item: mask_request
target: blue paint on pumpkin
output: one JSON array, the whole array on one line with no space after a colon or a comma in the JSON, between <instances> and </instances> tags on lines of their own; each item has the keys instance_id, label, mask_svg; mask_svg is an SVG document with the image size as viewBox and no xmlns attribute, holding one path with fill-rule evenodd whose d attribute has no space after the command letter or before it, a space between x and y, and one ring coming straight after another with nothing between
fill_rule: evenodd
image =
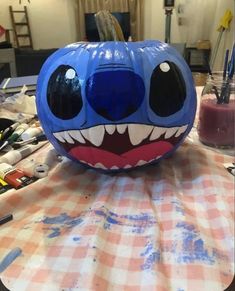
<instances>
[{"instance_id":1,"label":"blue paint on pumpkin","mask_svg":"<svg viewBox=\"0 0 235 291\"><path fill-rule=\"evenodd\" d=\"M196 109L196 94L191 71L181 55L169 45L158 41L144 41L142 42L130 42L80 43L73 44L59 50L49 57L43 66L38 78L36 100L38 115L45 133L49 140L60 154L65 156L84 165L105 171L117 171L139 167L138 161L144 160L148 164L157 162L173 153L182 143L193 125ZM130 134L131 130L130 125L135 125L135 131L144 135L144 126L151 127L150 132L139 142L132 141ZM150 140L151 129L162 127L169 133ZM120 126L127 126L128 130L120 133ZM166 137L173 134L174 138ZM114 127L116 133L111 133ZM179 131L172 132L178 127ZM108 126L110 131L105 131Z\"/></svg>"}]
</instances>

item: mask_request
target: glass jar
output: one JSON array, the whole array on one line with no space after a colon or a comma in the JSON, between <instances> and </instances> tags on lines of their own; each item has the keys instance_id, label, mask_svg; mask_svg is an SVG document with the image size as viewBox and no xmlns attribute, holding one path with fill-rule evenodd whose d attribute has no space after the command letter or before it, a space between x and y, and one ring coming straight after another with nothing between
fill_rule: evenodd
<instances>
[{"instance_id":1,"label":"glass jar","mask_svg":"<svg viewBox=\"0 0 235 291\"><path fill-rule=\"evenodd\" d=\"M203 90L200 102L199 113L199 117L197 129L199 138L200 141L206 145L218 148L231 148L235 147L235 82L234 77L230 80L224 80L221 72L217 72L208 77L206 84Z\"/></svg>"}]
</instances>

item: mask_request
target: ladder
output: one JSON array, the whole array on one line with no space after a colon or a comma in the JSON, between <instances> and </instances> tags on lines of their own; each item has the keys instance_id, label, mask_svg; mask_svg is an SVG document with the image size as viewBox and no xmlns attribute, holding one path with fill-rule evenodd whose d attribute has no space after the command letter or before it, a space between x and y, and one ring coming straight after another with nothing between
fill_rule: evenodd
<instances>
[{"instance_id":1,"label":"ladder","mask_svg":"<svg viewBox=\"0 0 235 291\"><path fill-rule=\"evenodd\" d=\"M13 29L17 47L20 48L33 48L31 33L29 22L28 14L26 5L25 7L24 5L24 10L13 10L13 6L9 6L9 8ZM23 30L24 32L21 31Z\"/></svg>"}]
</instances>

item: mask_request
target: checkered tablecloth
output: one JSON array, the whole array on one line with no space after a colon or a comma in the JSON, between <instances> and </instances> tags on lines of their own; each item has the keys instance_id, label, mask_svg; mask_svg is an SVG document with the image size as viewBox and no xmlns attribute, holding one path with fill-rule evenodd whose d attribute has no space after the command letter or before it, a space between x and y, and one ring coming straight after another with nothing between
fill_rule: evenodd
<instances>
[{"instance_id":1,"label":"checkered tablecloth","mask_svg":"<svg viewBox=\"0 0 235 291\"><path fill-rule=\"evenodd\" d=\"M222 291L231 283L234 272L234 177L224 169L223 163L233 161L230 157L186 141L172 156L156 165L125 173L113 174L103 174L90 169L86 169L71 161L65 160L57 165L48 176L20 190L10 190L0 196L0 215L11 213L15 216L12 221L0 227L0 259L16 248L21 250L21 254L0 275L2 282L12 291L51 291L86 290L171 291ZM35 155L43 155L50 148L49 144Z\"/></svg>"}]
</instances>

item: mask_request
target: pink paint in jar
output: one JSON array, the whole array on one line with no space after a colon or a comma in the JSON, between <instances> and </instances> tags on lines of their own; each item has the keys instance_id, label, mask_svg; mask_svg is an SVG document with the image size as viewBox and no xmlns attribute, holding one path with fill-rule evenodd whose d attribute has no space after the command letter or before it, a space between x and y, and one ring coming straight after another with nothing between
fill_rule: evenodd
<instances>
[{"instance_id":1,"label":"pink paint in jar","mask_svg":"<svg viewBox=\"0 0 235 291\"><path fill-rule=\"evenodd\" d=\"M229 84L227 81L224 81L221 74L213 74L213 80L209 77L202 94L200 103L199 114L199 120L197 129L198 131L199 140L206 145L218 148L231 148L235 147L235 84L234 79L229 80ZM225 92L225 85L227 90Z\"/></svg>"}]
</instances>

